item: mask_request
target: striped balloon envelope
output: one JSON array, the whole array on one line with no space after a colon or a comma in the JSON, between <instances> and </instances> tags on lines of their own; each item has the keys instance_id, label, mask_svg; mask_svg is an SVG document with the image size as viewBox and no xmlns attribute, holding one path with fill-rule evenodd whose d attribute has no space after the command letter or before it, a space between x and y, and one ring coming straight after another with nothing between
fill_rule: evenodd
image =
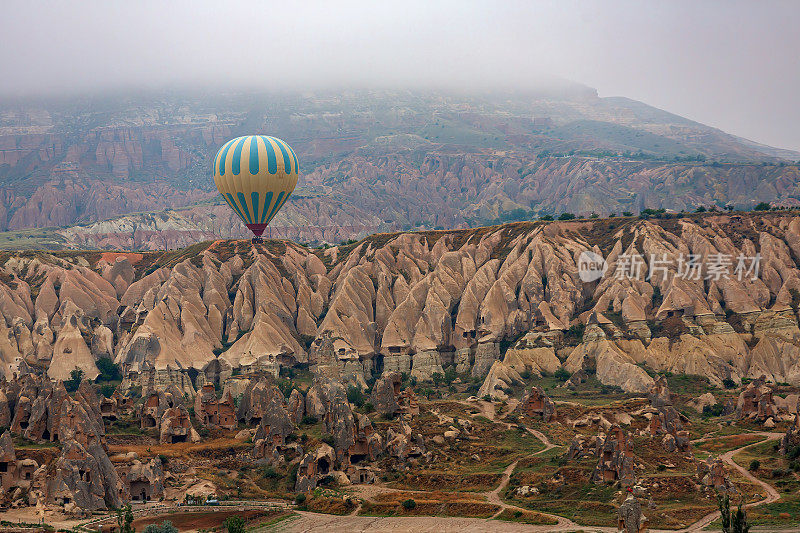
<instances>
[{"instance_id":1,"label":"striped balloon envelope","mask_svg":"<svg viewBox=\"0 0 800 533\"><path fill-rule=\"evenodd\" d=\"M232 139L222 146L214 160L214 181L222 197L255 236L254 241L260 241L260 237L269 223L285 203L297 184L299 171L297 157L289 145L278 138L260 135L252 135Z\"/></svg>"}]
</instances>

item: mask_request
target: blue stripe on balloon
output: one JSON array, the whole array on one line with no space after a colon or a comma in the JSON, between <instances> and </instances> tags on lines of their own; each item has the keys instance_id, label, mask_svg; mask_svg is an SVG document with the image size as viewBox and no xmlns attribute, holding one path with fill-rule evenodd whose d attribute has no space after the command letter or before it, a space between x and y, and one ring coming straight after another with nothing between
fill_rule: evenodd
<instances>
[{"instance_id":1,"label":"blue stripe on balloon","mask_svg":"<svg viewBox=\"0 0 800 533\"><path fill-rule=\"evenodd\" d=\"M246 137L242 137L238 142L234 150L232 161L232 170L234 175L239 175L241 168L241 154L242 150Z\"/></svg>"},{"instance_id":2,"label":"blue stripe on balloon","mask_svg":"<svg viewBox=\"0 0 800 533\"><path fill-rule=\"evenodd\" d=\"M226 193L226 200L231 207L237 214L242 220L242 221L246 223L246 218L236 203L233 197L230 193Z\"/></svg>"},{"instance_id":3,"label":"blue stripe on balloon","mask_svg":"<svg viewBox=\"0 0 800 533\"><path fill-rule=\"evenodd\" d=\"M268 172L271 174L275 174L277 171L277 163L276 156L273 145L269 141L270 137L264 136L260 136L264 141L265 145L267 149L268 161Z\"/></svg>"},{"instance_id":4,"label":"blue stripe on balloon","mask_svg":"<svg viewBox=\"0 0 800 533\"><path fill-rule=\"evenodd\" d=\"M288 149L291 151L294 161L295 171L298 175L299 173L299 163L297 158L296 155L291 147L287 144Z\"/></svg>"},{"instance_id":5,"label":"blue stripe on balloon","mask_svg":"<svg viewBox=\"0 0 800 533\"><path fill-rule=\"evenodd\" d=\"M241 207L246 216L248 223L252 224L252 218L246 202L244 194L241 192L237 192L237 196Z\"/></svg>"},{"instance_id":6,"label":"blue stripe on balloon","mask_svg":"<svg viewBox=\"0 0 800 533\"><path fill-rule=\"evenodd\" d=\"M259 157L258 136L250 136L249 157L249 168L250 174L254 175L258 173L259 169Z\"/></svg>"},{"instance_id":7,"label":"blue stripe on balloon","mask_svg":"<svg viewBox=\"0 0 800 533\"><path fill-rule=\"evenodd\" d=\"M279 200L277 207L273 212L270 218L270 220L275 217L289 197L291 193L289 193L285 195L285 197L281 200Z\"/></svg>"},{"instance_id":8,"label":"blue stripe on balloon","mask_svg":"<svg viewBox=\"0 0 800 533\"><path fill-rule=\"evenodd\" d=\"M234 143L235 139L225 144L222 148L218 165L218 175L224 175L226 170L226 161L228 152L233 143Z\"/></svg>"},{"instance_id":9,"label":"blue stripe on balloon","mask_svg":"<svg viewBox=\"0 0 800 533\"><path fill-rule=\"evenodd\" d=\"M269 222L274 216L282 204L282 200L286 192L282 191L278 193L278 195L274 206L271 211L266 223L268 224Z\"/></svg>"},{"instance_id":10,"label":"blue stripe on balloon","mask_svg":"<svg viewBox=\"0 0 800 533\"><path fill-rule=\"evenodd\" d=\"M251 202L253 207L254 213L253 219L257 223L259 219L259 206L260 208L259 199L259 193L254 191L255 192L251 192Z\"/></svg>"},{"instance_id":11,"label":"blue stripe on balloon","mask_svg":"<svg viewBox=\"0 0 800 533\"><path fill-rule=\"evenodd\" d=\"M271 203L273 195L273 191L268 191L265 195L265 199L261 218L260 223L265 223L265 219Z\"/></svg>"},{"instance_id":12,"label":"blue stripe on balloon","mask_svg":"<svg viewBox=\"0 0 800 533\"><path fill-rule=\"evenodd\" d=\"M281 151L283 157L284 165L284 170L286 174L291 174L291 161L287 152L285 143L279 139L274 139L278 145Z\"/></svg>"}]
</instances>

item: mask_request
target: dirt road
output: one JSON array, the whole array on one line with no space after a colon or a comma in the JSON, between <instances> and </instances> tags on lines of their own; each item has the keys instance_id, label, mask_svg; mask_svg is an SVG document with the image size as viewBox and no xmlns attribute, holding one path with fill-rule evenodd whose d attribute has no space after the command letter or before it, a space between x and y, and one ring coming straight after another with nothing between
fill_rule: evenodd
<instances>
[{"instance_id":1,"label":"dirt road","mask_svg":"<svg viewBox=\"0 0 800 533\"><path fill-rule=\"evenodd\" d=\"M559 521L557 525L536 526L506 522L490 519L445 517L375 517L349 516L343 517L302 512L295 518L283 521L275 526L274 531L312 532L317 531L328 533L342 532L347 533L387 531L420 533L435 532L471 533L508 532L551 532L556 533L574 531L605 533L615 533L619 530L613 527L582 526L560 516L548 515ZM769 484L757 478L734 461L733 457L739 452L767 441L780 439L784 434L778 433L760 432L767 440L746 445L722 454L720 458L751 482L762 487L767 495L765 499L747 504L748 508L777 501L780 497L779 493ZM508 485L510 477L517 465L516 461L507 467L497 488L484 494L488 502L499 506L504 509L519 509L500 500L500 494ZM719 517L719 512L713 512L682 530L665 530L649 529L653 533L692 533L699 532ZM546 448L536 453L541 453L555 446L542 433L529 430L545 444ZM800 531L800 529L785 529L784 533L792 533ZM752 528L755 533L760 528Z\"/></svg>"}]
</instances>

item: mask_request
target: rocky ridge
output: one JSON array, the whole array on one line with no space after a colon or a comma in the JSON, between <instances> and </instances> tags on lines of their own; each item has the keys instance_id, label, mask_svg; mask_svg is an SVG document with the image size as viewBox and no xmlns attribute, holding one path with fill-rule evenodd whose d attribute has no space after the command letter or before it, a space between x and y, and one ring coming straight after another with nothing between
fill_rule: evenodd
<instances>
[{"instance_id":1,"label":"rocky ridge","mask_svg":"<svg viewBox=\"0 0 800 533\"><path fill-rule=\"evenodd\" d=\"M521 223L467 230L376 235L351 245L314 250L286 241L268 241L263 247L240 241L214 241L169 253L4 253L0 286L3 373L8 379L41 368L52 377L65 380L76 366L88 376L97 375L96 359L109 356L124 367L127 386L162 389L171 384L188 395L207 383L219 383L234 372L260 369L276 373L280 367L307 363L317 372L361 387L369 377L395 370L424 381L452 366L459 373L490 379L483 385L488 394L513 386L523 374L589 371L604 384L646 393L654 383L646 369L707 376L713 384L765 376L768 381L800 383L800 343L796 312L800 283L796 259L800 254L800 218L786 214L710 215L664 220L615 219L548 223ZM740 281L734 273L712 280L704 269L695 280L676 275L678 260L651 279L630 279L614 274L627 258L640 254L644 264L661 255L760 256L758 275ZM578 256L587 249L604 254L609 268L599 281L584 283L578 275Z\"/></svg>"}]
</instances>

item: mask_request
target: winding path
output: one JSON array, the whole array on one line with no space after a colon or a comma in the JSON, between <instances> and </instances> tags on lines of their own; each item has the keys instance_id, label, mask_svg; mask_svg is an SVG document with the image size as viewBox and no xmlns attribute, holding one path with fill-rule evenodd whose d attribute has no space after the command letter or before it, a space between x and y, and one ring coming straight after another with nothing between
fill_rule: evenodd
<instances>
[{"instance_id":1,"label":"winding path","mask_svg":"<svg viewBox=\"0 0 800 533\"><path fill-rule=\"evenodd\" d=\"M487 533L492 532L511 533L526 532L535 533L581 531L589 533L617 533L617 528L580 525L564 517L536 511L559 522L554 525L532 525L488 519L453 517L374 517L351 515L339 516L300 511L296 511L297 516L257 530L262 531L279 531L341 533L389 531L423 533ZM720 458L751 482L761 487L768 497L745 506L752 507L777 501L781 496L771 485L757 478L733 460L736 454L750 447L781 438L781 433L760 432L767 440L751 443L722 454ZM503 509L526 510L503 502L500 495L507 485L519 461L515 461L504 470L500 484L494 490L484 493L488 502L499 506ZM720 512L713 512L682 530L649 530L653 533L694 533L700 531L718 518ZM290 507L283 502L261 502L247 501L234 503L241 508L255 508L268 505ZM528 429L545 444L545 448L533 454L539 454L556 446L543 435Z\"/></svg>"},{"instance_id":2,"label":"winding path","mask_svg":"<svg viewBox=\"0 0 800 533\"><path fill-rule=\"evenodd\" d=\"M746 469L738 464L733 460L733 456L746 449L767 442L779 439L783 437L783 433L761 432L755 432L750 434L765 436L766 440L758 441L724 453L720 457L721 460L732 467L751 482L761 487L767 493L767 497L758 501L745 504L745 508L749 508L774 502L780 499L780 494L769 484L755 477ZM716 511L707 515L687 528L680 530L674 533L686 533L699 531L710 524L720 516L720 512ZM704 439L696 439L699 441Z\"/></svg>"},{"instance_id":3,"label":"winding path","mask_svg":"<svg viewBox=\"0 0 800 533\"><path fill-rule=\"evenodd\" d=\"M745 509L774 502L780 499L780 494L769 484L757 478L746 469L735 462L732 457L740 452L754 446L782 438L783 433L767 432L755 432L750 434L765 436L767 440L761 440L726 452L720 456L721 460L732 467L749 481L761 487L767 494L766 498L759 501L745 504ZM505 509L524 510L519 507L504 503L499 495L508 485L511 476L519 461L513 461L504 472L499 486L492 491L484 493L488 502L502 507L492 518L499 516ZM701 530L721 516L718 510L707 515L696 522L681 530L662 530L650 529L654 533L693 533ZM551 531L564 531L575 528L579 528L589 531L600 531L615 532L616 528L581 526L564 517L540 513L558 520L558 524L552 527ZM493 406L490 402L475 402L480 410L486 417L495 422L505 424L508 428L513 425L496 419ZM531 428L525 428L544 444L545 448L531 455L537 455L555 447L543 433ZM702 442L710 438L695 439L692 443ZM461 402L468 405L473 405L467 402Z\"/></svg>"}]
</instances>

